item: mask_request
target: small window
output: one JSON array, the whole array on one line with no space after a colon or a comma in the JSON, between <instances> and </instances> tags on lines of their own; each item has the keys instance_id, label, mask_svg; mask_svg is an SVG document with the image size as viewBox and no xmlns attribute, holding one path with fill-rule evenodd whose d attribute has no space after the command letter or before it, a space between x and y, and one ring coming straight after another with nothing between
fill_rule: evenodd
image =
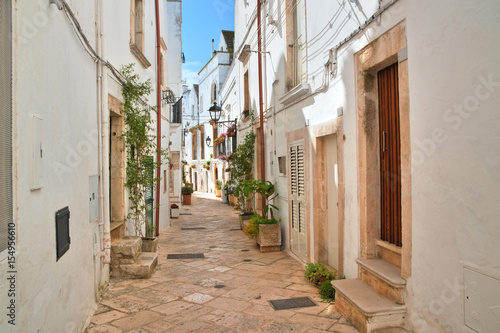
<instances>
[{"instance_id":1,"label":"small window","mask_svg":"<svg viewBox=\"0 0 500 333\"><path fill-rule=\"evenodd\" d=\"M211 103L217 102L217 87L215 82L213 83L212 84L212 89L211 93L212 101Z\"/></svg>"},{"instance_id":2,"label":"small window","mask_svg":"<svg viewBox=\"0 0 500 333\"><path fill-rule=\"evenodd\" d=\"M70 214L69 207L65 207L57 212L55 217L56 221L56 239L57 261L69 250L70 246L70 242L69 223Z\"/></svg>"}]
</instances>

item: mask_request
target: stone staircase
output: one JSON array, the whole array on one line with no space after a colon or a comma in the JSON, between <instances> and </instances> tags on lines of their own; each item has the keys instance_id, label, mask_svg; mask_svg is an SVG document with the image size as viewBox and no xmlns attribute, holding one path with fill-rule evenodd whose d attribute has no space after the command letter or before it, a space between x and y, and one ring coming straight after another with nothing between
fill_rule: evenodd
<instances>
[{"instance_id":1,"label":"stone staircase","mask_svg":"<svg viewBox=\"0 0 500 333\"><path fill-rule=\"evenodd\" d=\"M152 275L158 263L158 257L156 252L142 252L142 238L137 236L125 236L112 244L111 249L111 277L118 277L141 278L150 278Z\"/></svg>"},{"instance_id":2,"label":"stone staircase","mask_svg":"<svg viewBox=\"0 0 500 333\"><path fill-rule=\"evenodd\" d=\"M361 258L357 260L361 277L357 279L337 280L331 282L336 291L336 296L335 303L336 307L342 314L348 318L357 329L364 333L377 332L408 332L404 327L406 312L405 300L406 282L401 276L401 268L381 258L367 259Z\"/></svg>"}]
</instances>

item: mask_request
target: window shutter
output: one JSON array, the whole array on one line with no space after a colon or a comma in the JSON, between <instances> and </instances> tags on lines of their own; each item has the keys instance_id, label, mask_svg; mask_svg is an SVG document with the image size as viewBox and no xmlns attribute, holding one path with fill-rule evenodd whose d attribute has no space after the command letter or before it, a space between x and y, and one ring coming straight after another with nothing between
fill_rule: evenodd
<instances>
[{"instance_id":1,"label":"window shutter","mask_svg":"<svg viewBox=\"0 0 500 333\"><path fill-rule=\"evenodd\" d=\"M8 239L8 224L13 222L12 199L12 64L11 25L11 0L0 1L0 100L0 253L7 249Z\"/></svg>"},{"instance_id":2,"label":"window shutter","mask_svg":"<svg viewBox=\"0 0 500 333\"><path fill-rule=\"evenodd\" d=\"M305 201L304 203L305 195L305 182L304 159L304 148L303 144L295 144L290 146L290 187L292 203L292 228L297 230L303 234L305 231Z\"/></svg>"},{"instance_id":3,"label":"window shutter","mask_svg":"<svg viewBox=\"0 0 500 333\"><path fill-rule=\"evenodd\" d=\"M69 207L65 207L57 212L55 217L56 221L56 239L57 261L69 250L70 246L70 239L69 224L70 214Z\"/></svg>"}]
</instances>

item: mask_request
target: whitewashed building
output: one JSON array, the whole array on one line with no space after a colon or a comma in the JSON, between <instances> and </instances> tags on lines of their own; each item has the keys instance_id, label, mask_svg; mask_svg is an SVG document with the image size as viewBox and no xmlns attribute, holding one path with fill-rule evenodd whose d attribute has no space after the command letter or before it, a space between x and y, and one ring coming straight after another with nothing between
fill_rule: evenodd
<instances>
[{"instance_id":1,"label":"whitewashed building","mask_svg":"<svg viewBox=\"0 0 500 333\"><path fill-rule=\"evenodd\" d=\"M235 28L236 88L239 93L239 110L248 110L255 115L255 128L259 120L259 86L257 57L262 56L262 76L266 178L276 184L279 195L275 203L280 207L284 247L304 262L324 262L348 279L333 283L337 290L336 306L362 331L399 326L417 332L493 332L500 326L499 306L500 290L498 209L500 153L498 147L500 71L497 60L500 54L498 38L500 4L496 1L444 1L372 0L338 1L274 0L262 2L262 50L258 49L257 0L235 1ZM260 161L256 159L256 177L260 177Z\"/></svg>"},{"instance_id":2,"label":"whitewashed building","mask_svg":"<svg viewBox=\"0 0 500 333\"><path fill-rule=\"evenodd\" d=\"M233 139L229 139L223 144L216 145L215 139L223 133L231 123L215 125L211 120L208 109L216 103L220 106L223 99L221 95L221 88L226 80L229 71L233 62L233 48L234 32L222 30L218 50L213 50L212 57L200 71L197 88L196 101L194 95L191 95L189 103L185 110L191 110L192 123L188 127L189 137L186 141L187 162L189 166L190 180L194 185L194 189L206 193L215 193L215 180L227 181L227 176L225 172L227 165L225 157L229 155L236 145L236 139L232 145ZM229 121L235 119L230 107L225 109L219 121ZM195 105L198 112L194 113ZM210 143L206 144L209 137Z\"/></svg>"},{"instance_id":3,"label":"whitewashed building","mask_svg":"<svg viewBox=\"0 0 500 333\"><path fill-rule=\"evenodd\" d=\"M10 1L0 2L0 121L2 141L0 147L0 280L0 305L9 315L0 316L0 332L83 332L92 314L101 289L109 283L110 243L133 230L124 220L127 213L128 197L124 188L125 154L120 136L124 123L120 110L122 102L120 67L133 62L141 80L151 79L153 87L151 94L144 97L144 108L151 108L151 117L156 119L157 83L163 78L157 77L155 3L137 0L125 5L118 1L42 0L34 2ZM160 44L167 45L167 1L159 1ZM162 114L167 122L161 133L167 137L161 144L168 147L170 113L163 107ZM169 213L162 213L158 221L159 231L169 225ZM168 192L161 192L160 206L168 206ZM164 62L169 61L163 49Z\"/></svg>"}]
</instances>

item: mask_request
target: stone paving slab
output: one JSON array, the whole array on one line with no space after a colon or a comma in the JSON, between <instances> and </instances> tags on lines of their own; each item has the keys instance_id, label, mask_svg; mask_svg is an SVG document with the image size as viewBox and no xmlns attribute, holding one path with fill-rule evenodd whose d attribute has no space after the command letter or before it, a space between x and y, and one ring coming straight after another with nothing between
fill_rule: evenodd
<instances>
[{"instance_id":1,"label":"stone paving slab","mask_svg":"<svg viewBox=\"0 0 500 333\"><path fill-rule=\"evenodd\" d=\"M88 333L109 332L113 333L132 332L136 333L177 332L229 333L234 332L358 332L335 310L335 305L321 301L317 289L303 278L304 265L284 252L261 253L254 240L249 238L241 231L231 231L239 227L238 213L229 206L222 204L220 200L211 195L195 193L192 198L192 205L181 207L181 217L172 221L171 227L162 231L158 246L158 266L151 279L139 280L112 278L108 289L102 293L102 299L86 331ZM310 297L319 305L314 307L274 311L267 301L294 297ZM203 253L206 259L187 259L167 260L167 255L175 253ZM205 230L182 230L180 229L204 226Z\"/></svg>"}]
</instances>

